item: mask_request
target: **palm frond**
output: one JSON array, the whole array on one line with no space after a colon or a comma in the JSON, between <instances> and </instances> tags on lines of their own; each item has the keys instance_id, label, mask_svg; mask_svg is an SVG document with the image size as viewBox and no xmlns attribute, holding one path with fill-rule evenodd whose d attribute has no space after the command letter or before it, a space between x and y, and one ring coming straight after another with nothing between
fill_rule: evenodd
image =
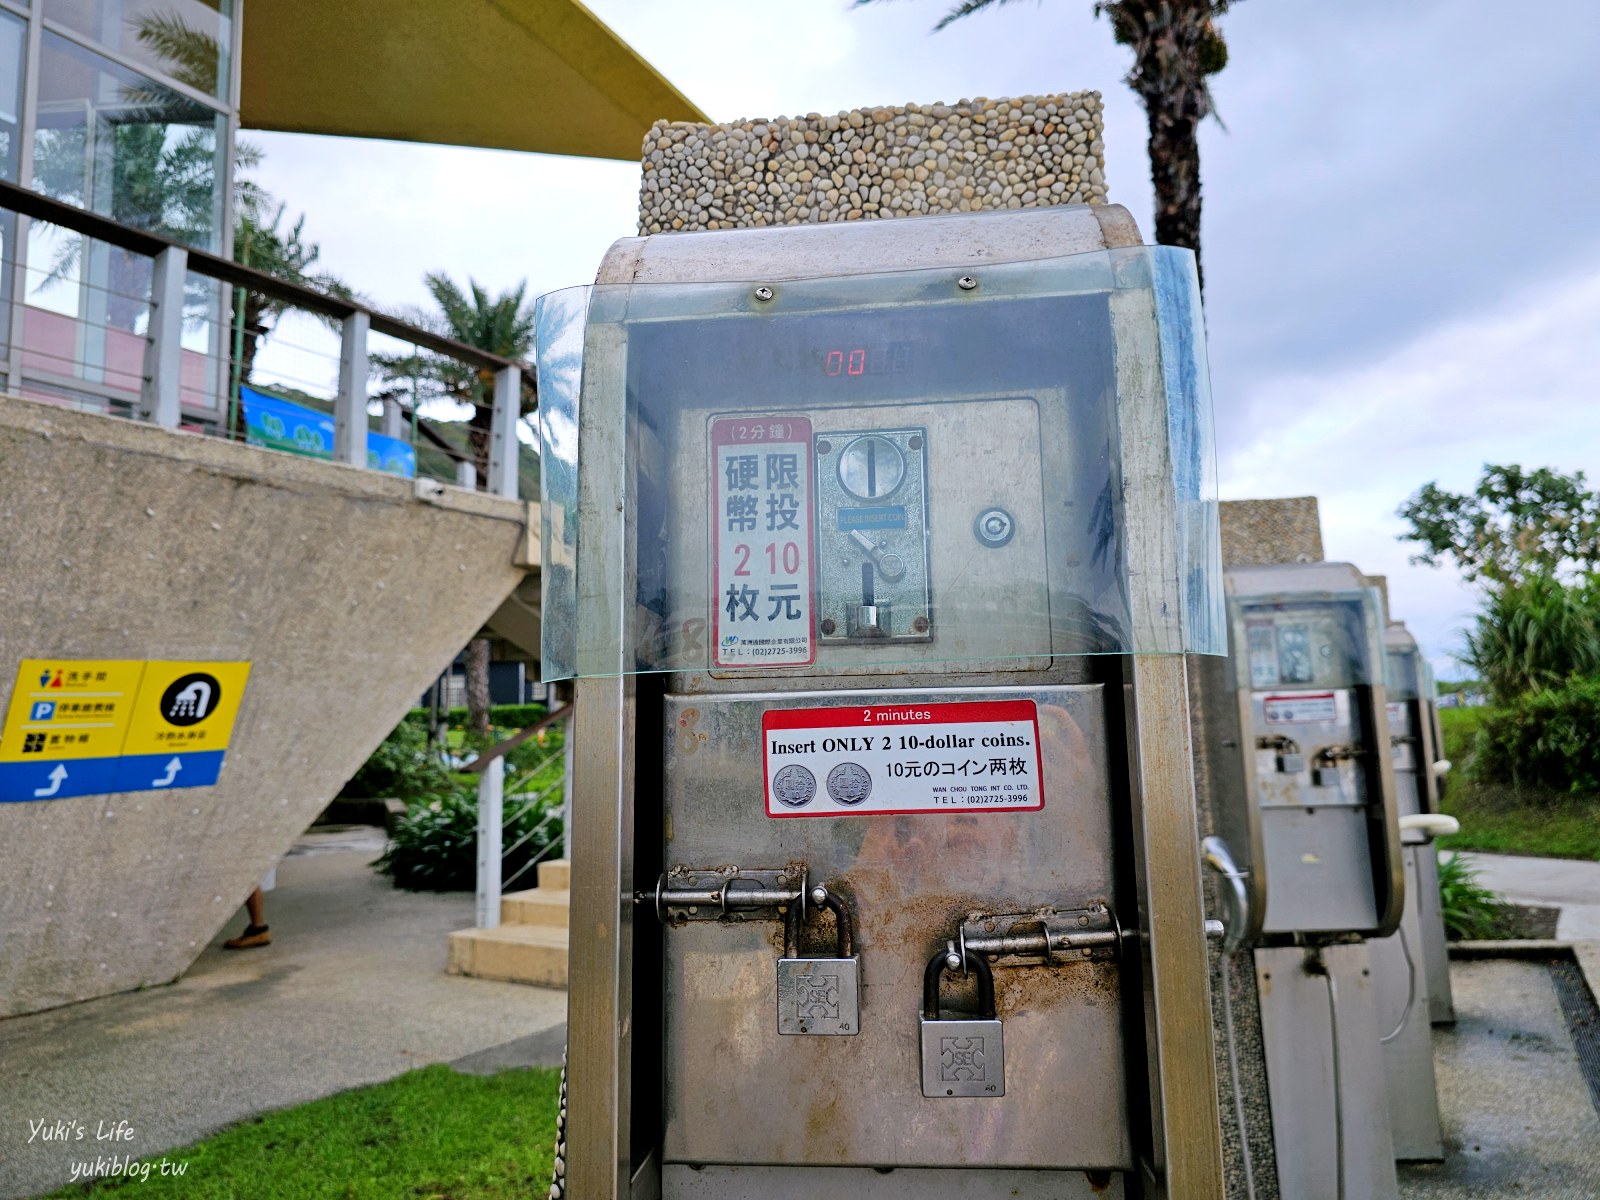
<instances>
[{"instance_id":1,"label":"palm frond","mask_svg":"<svg viewBox=\"0 0 1600 1200\"><path fill-rule=\"evenodd\" d=\"M135 23L135 36L140 43L160 61L170 75L196 90L211 94L217 90L220 47L217 39L188 25L175 13L154 12L139 17Z\"/></svg>"},{"instance_id":2,"label":"palm frond","mask_svg":"<svg viewBox=\"0 0 1600 1200\"><path fill-rule=\"evenodd\" d=\"M939 32L955 22L989 7L1000 7L1012 2L1012 0L960 0L962 1L949 11L934 27L934 32Z\"/></svg>"}]
</instances>

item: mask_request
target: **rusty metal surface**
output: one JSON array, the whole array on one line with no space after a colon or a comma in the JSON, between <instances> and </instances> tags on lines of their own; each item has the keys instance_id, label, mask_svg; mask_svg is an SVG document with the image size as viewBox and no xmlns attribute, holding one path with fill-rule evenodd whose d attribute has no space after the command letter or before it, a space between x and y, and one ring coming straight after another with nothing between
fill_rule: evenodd
<instances>
[{"instance_id":1,"label":"rusty metal surface","mask_svg":"<svg viewBox=\"0 0 1600 1200\"><path fill-rule=\"evenodd\" d=\"M759 728L763 710L818 704L818 694L667 698L668 864L739 863L755 845L780 861L804 860L812 878L847 900L855 916L861 965L861 1033L851 1038L780 1038L774 1002L774 961L783 936L774 920L694 923L668 931L666 941L667 1041L665 1162L904 1166L1068 1167L1116 1170L1131 1167L1118 970L1114 962L997 969L997 1006L1005 1031L1008 1066L1005 1097L928 1103L922 1098L918 1030L924 964L972 912L1108 904L1112 897L1111 818L1101 688L1072 686L825 693L827 703L898 704L1027 697L1039 704L1045 807L1038 811L865 816L775 821L765 816ZM952 1009L972 1005L958 985L946 992ZM785 1098L751 1118L755 1095ZM1050 1119L1070 1096L1073 1120Z\"/></svg>"},{"instance_id":2,"label":"rusty metal surface","mask_svg":"<svg viewBox=\"0 0 1600 1200\"><path fill-rule=\"evenodd\" d=\"M993 1170L964 1175L959 1185L961 1200L1123 1200L1128 1195L1121 1175L1108 1172ZM899 1169L843 1168L810 1168L803 1177L807 1195L823 1200L846 1197L852 1200L929 1200L950 1185L949 1173L933 1169ZM667 1165L662 1176L663 1200L768 1200L786 1193L780 1189L794 1185L793 1174L788 1169L758 1166L705 1166Z\"/></svg>"}]
</instances>

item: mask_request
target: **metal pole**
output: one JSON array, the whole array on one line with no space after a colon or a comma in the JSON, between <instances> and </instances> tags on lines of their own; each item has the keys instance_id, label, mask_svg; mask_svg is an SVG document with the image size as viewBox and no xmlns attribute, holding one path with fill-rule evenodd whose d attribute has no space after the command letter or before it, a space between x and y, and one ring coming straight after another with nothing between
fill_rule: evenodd
<instances>
[{"instance_id":1,"label":"metal pole","mask_svg":"<svg viewBox=\"0 0 1600 1200\"><path fill-rule=\"evenodd\" d=\"M518 473L519 445L516 430L520 407L521 371L514 365L502 368L495 373L486 487L489 494L517 499L519 486Z\"/></svg>"},{"instance_id":2,"label":"metal pole","mask_svg":"<svg viewBox=\"0 0 1600 1200\"><path fill-rule=\"evenodd\" d=\"M244 325L246 294L244 288L235 288L234 293L234 315L233 348L227 430L227 438L234 439L237 429L237 421L241 399L243 352L245 329Z\"/></svg>"},{"instance_id":3,"label":"metal pole","mask_svg":"<svg viewBox=\"0 0 1600 1200\"><path fill-rule=\"evenodd\" d=\"M144 378L139 407L139 417L171 430L177 428L181 418L181 398L180 383L184 286L187 269L187 253L182 247L171 246L154 258L149 321L146 346Z\"/></svg>"},{"instance_id":4,"label":"metal pole","mask_svg":"<svg viewBox=\"0 0 1600 1200\"><path fill-rule=\"evenodd\" d=\"M476 925L480 929L496 928L500 922L500 901L502 885L502 855L504 776L504 757L495 758L479 775L478 801Z\"/></svg>"},{"instance_id":5,"label":"metal pole","mask_svg":"<svg viewBox=\"0 0 1600 1200\"><path fill-rule=\"evenodd\" d=\"M569 858L569 849L571 810L573 749L572 736L575 725L570 712L563 726L563 767L561 801L561 819L562 827L560 856L564 860Z\"/></svg>"},{"instance_id":6,"label":"metal pole","mask_svg":"<svg viewBox=\"0 0 1600 1200\"><path fill-rule=\"evenodd\" d=\"M368 427L366 410L368 366L367 339L370 328L370 317L365 311L356 311L343 320L338 394L335 404L335 460L360 467L367 466L367 437Z\"/></svg>"},{"instance_id":7,"label":"metal pole","mask_svg":"<svg viewBox=\"0 0 1600 1200\"><path fill-rule=\"evenodd\" d=\"M419 382L420 358L415 352L412 361L412 401L410 415L410 438L412 445L416 445L418 428L419 412Z\"/></svg>"}]
</instances>

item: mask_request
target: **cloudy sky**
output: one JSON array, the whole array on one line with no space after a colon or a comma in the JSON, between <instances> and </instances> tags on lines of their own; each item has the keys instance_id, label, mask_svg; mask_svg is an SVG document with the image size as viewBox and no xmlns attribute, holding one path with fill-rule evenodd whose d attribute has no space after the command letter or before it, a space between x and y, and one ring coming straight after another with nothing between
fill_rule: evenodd
<instances>
[{"instance_id":1,"label":"cloudy sky","mask_svg":"<svg viewBox=\"0 0 1600 1200\"><path fill-rule=\"evenodd\" d=\"M1600 3L1571 0L1522 7L1495 0L1240 0L1222 22L1232 59L1213 85L1221 119L1202 132L1207 317L1223 498L1318 494L1328 555L1390 577L1392 604L1444 672L1474 601L1448 572L1409 566L1394 509L1426 480L1465 491L1488 460L1596 472L1600 413ZM1105 95L1108 192L1152 231L1143 111L1121 80L1128 59L1086 0L1021 0L930 34L948 0L895 0L853 10L847 0L587 0L590 7L716 120L1093 88ZM527 278L532 293L590 279L607 245L633 232L639 169L631 164L388 143L256 134L267 155L260 181L305 214L328 267L383 305L423 302L422 272L437 269L499 289Z\"/></svg>"}]
</instances>

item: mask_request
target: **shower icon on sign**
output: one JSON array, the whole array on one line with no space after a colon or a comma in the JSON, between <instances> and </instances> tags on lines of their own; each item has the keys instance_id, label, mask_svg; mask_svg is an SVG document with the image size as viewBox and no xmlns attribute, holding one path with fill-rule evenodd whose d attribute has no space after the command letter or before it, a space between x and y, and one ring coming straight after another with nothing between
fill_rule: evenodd
<instances>
[{"instance_id":1,"label":"shower icon on sign","mask_svg":"<svg viewBox=\"0 0 1600 1200\"><path fill-rule=\"evenodd\" d=\"M171 683L162 695L160 713L167 723L181 727L195 725L215 711L221 701L221 689L218 681L214 676L204 673L191 673Z\"/></svg>"}]
</instances>

